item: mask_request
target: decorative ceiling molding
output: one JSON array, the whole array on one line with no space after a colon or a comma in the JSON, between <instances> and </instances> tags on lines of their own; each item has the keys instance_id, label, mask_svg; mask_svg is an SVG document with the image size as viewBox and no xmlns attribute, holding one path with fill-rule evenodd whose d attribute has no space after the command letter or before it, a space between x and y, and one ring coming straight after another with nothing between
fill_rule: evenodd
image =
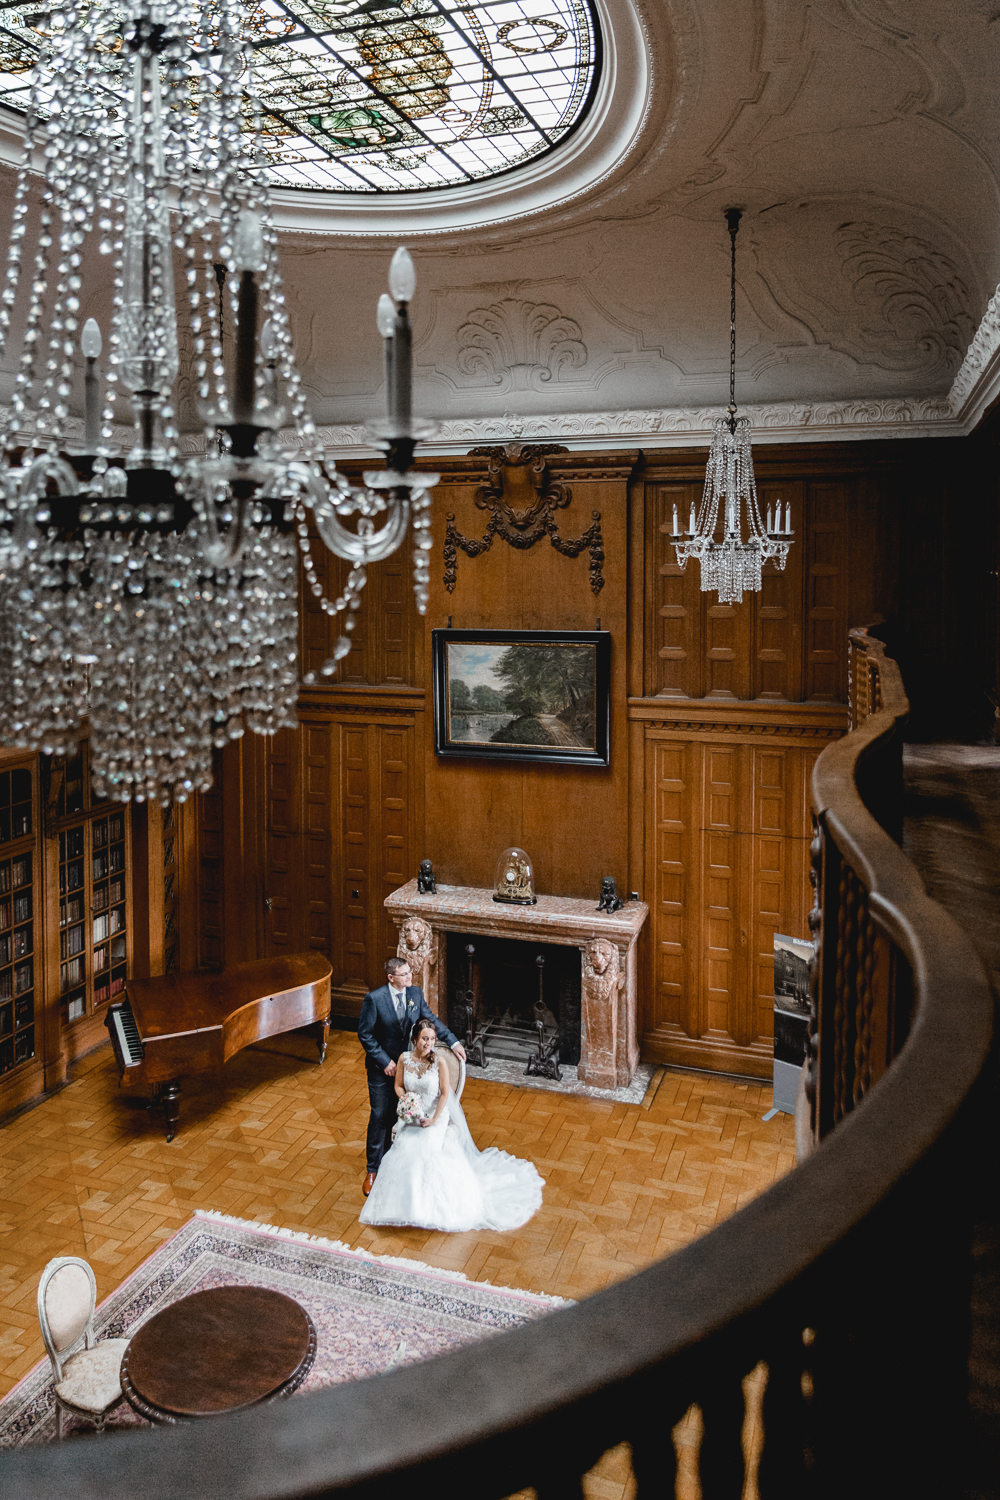
<instances>
[{"instance_id":1,"label":"decorative ceiling molding","mask_svg":"<svg viewBox=\"0 0 1000 1500\"><path fill-rule=\"evenodd\" d=\"M552 414L529 418L511 416L442 420L436 439L420 446L426 455L464 452L469 444L518 440L561 442L572 450L599 447L610 449L635 446L708 447L719 407L699 408L633 409L616 411ZM740 411L753 421L755 443L815 442L964 435L970 428L953 414L948 397L813 403L777 403L766 406L741 406ZM330 453L351 456L371 453L361 424L318 427L318 434Z\"/></svg>"},{"instance_id":2,"label":"decorative ceiling molding","mask_svg":"<svg viewBox=\"0 0 1000 1500\"><path fill-rule=\"evenodd\" d=\"M842 224L836 234L836 249L856 300L867 312L859 333L882 368L915 371L924 375L956 373L974 332L974 320L969 311L970 292L955 262L925 239L889 225L863 221ZM871 322L882 327L869 328Z\"/></svg>"},{"instance_id":3,"label":"decorative ceiling molding","mask_svg":"<svg viewBox=\"0 0 1000 1500\"><path fill-rule=\"evenodd\" d=\"M506 297L491 306L472 309L458 332L457 368L475 385L496 388L500 394L537 390L552 381L560 379L564 370L577 370L585 364L588 356L579 324L552 304L536 303L513 297Z\"/></svg>"},{"instance_id":4,"label":"decorative ceiling molding","mask_svg":"<svg viewBox=\"0 0 1000 1500\"><path fill-rule=\"evenodd\" d=\"M427 456L465 453L471 444L558 440L572 450L598 447L609 449L647 445L678 447L707 447L719 407L699 408L629 409L616 411L552 414L526 419L506 413L502 416L451 419L440 422L435 440L421 444L419 452ZM825 403L777 403L766 406L741 405L740 412L752 419L755 443L848 441L862 439L966 435L974 425L954 416L948 397ZM330 456L367 457L376 452L366 437L365 423L317 425L317 435ZM203 438L200 431L180 434L182 455L201 453ZM124 452L132 446L134 428L121 424L115 426L113 442ZM71 420L67 435L71 445L80 445L84 424ZM297 447L291 431L281 433L283 446ZM19 445L31 440L19 433L14 440Z\"/></svg>"},{"instance_id":5,"label":"decorative ceiling molding","mask_svg":"<svg viewBox=\"0 0 1000 1500\"><path fill-rule=\"evenodd\" d=\"M961 413L967 430L972 430L986 409L1000 394L1000 285L989 302L983 318L971 342L949 393L949 402L954 410Z\"/></svg>"},{"instance_id":6,"label":"decorative ceiling molding","mask_svg":"<svg viewBox=\"0 0 1000 1500\"><path fill-rule=\"evenodd\" d=\"M755 442L778 443L969 435L1000 391L1000 289L998 285L947 396L824 402L790 402L740 406L741 412L752 420ZM420 446L425 455L465 452L470 444L555 439L572 449L636 447L637 440L675 447L707 447L719 406L697 408L637 408L596 412L551 414L528 418L508 412L496 417L457 418L441 421L436 439ZM375 452L365 437L365 423L317 426L319 438L331 456L368 456ZM115 424L112 442L124 452L132 446L133 426L119 423ZM181 433L180 444L183 454L200 453L203 440L201 432ZM83 437L83 421L71 418L66 435L70 446L79 446ZM17 430L11 437L16 446L32 442L31 435ZM294 446L290 432L281 434L285 446Z\"/></svg>"}]
</instances>

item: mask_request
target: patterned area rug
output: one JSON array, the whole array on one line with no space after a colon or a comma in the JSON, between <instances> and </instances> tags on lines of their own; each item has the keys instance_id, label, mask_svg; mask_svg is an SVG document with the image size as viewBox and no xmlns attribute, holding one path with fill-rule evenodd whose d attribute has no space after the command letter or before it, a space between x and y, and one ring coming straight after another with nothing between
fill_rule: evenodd
<instances>
[{"instance_id":1,"label":"patterned area rug","mask_svg":"<svg viewBox=\"0 0 1000 1500\"><path fill-rule=\"evenodd\" d=\"M145 1320L175 1301L195 1291L225 1285L255 1285L288 1293L309 1312L317 1331L317 1356L303 1392L377 1375L394 1366L417 1362L544 1315L567 1301L479 1283L413 1261L373 1256L338 1243L200 1211L135 1271L97 1310L95 1325L98 1338L130 1336ZM50 1365L46 1357L0 1403L0 1448L48 1442L56 1435ZM124 1405L107 1425L144 1426L149 1424ZM77 1424L66 1421L69 1436ZM81 1434L93 1430L80 1423Z\"/></svg>"}]
</instances>

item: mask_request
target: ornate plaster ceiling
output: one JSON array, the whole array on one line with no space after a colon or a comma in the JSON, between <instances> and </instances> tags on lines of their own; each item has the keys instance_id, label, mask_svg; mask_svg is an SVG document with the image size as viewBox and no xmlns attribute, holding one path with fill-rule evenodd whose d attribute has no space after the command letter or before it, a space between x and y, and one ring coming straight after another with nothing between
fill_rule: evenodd
<instances>
[{"instance_id":1,"label":"ornate plaster ceiling","mask_svg":"<svg viewBox=\"0 0 1000 1500\"><path fill-rule=\"evenodd\" d=\"M967 403L996 347L987 322L974 363L955 381L1000 277L1000 114L995 81L1000 71L1000 6L987 0L767 0L605 0L605 23L619 34L638 23L647 57L629 73L620 61L605 132L622 131L618 163L575 157L542 207L538 193L466 202L466 221L443 228L396 198L385 234L330 204L312 232L286 231L283 261L299 358L317 421L332 427L331 442L355 445L364 420L382 411L381 341L375 330L375 308L394 243L408 241L417 261L418 293L414 304L418 410L445 420L448 445L506 431L587 437L648 435L703 441L710 417L727 402L728 242L723 210L739 205L737 398L774 437L962 430L952 389Z\"/></svg>"},{"instance_id":2,"label":"ornate plaster ceiling","mask_svg":"<svg viewBox=\"0 0 1000 1500\"><path fill-rule=\"evenodd\" d=\"M409 236L418 264L415 343L420 407L429 415L481 423L510 411L534 429L540 418L724 406L728 344L728 240L723 210L740 205L737 394L741 404L762 407L830 404L870 403L884 421L888 403L911 402L910 420L941 410L1000 277L1000 120L995 83L1000 63L1000 9L982 0L773 0L734 6L724 0L639 0L651 66L645 125L622 164L573 199L509 223L472 222L461 233ZM389 249L385 241L292 237L284 259L303 364L318 421L352 424L379 410L381 371L372 315Z\"/></svg>"}]
</instances>

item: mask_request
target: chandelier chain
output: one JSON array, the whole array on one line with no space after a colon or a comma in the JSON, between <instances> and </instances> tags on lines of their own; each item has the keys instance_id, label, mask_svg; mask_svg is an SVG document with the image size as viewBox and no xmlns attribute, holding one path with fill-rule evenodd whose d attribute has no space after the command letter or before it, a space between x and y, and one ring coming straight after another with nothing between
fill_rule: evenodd
<instances>
[{"instance_id":1,"label":"chandelier chain","mask_svg":"<svg viewBox=\"0 0 1000 1500\"><path fill-rule=\"evenodd\" d=\"M730 325L729 394L729 405L730 431L735 432L735 417L737 409L735 398L736 336L736 238L742 213L737 209L730 209L726 213L731 245L731 280Z\"/></svg>"}]
</instances>

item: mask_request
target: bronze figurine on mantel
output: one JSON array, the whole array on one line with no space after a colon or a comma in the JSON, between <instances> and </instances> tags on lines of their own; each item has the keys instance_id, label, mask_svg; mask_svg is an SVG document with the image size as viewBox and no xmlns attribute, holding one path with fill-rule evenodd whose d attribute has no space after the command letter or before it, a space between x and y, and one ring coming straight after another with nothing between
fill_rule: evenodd
<instances>
[{"instance_id":1,"label":"bronze figurine on mantel","mask_svg":"<svg viewBox=\"0 0 1000 1500\"><path fill-rule=\"evenodd\" d=\"M625 904L624 900L618 895L616 879L610 876L602 877L600 899L596 911L612 914L622 909Z\"/></svg>"},{"instance_id":2,"label":"bronze figurine on mantel","mask_svg":"<svg viewBox=\"0 0 1000 1500\"><path fill-rule=\"evenodd\" d=\"M477 489L473 500L478 509L489 511L489 523L481 540L467 538L457 529L454 513L448 515L444 550L445 564L444 585L450 593L456 586L457 548L461 548L470 559L489 551L496 536L518 549L527 549L547 535L557 552L573 559L588 549L590 557L590 588L596 596L604 586L603 566L604 556L600 511L592 511L592 525L576 540L561 537L554 512L571 504L572 489L549 478L547 456L569 452L566 447L556 444L526 444L514 442L503 445L488 445L471 448L470 455L488 458L489 481Z\"/></svg>"},{"instance_id":3,"label":"bronze figurine on mantel","mask_svg":"<svg viewBox=\"0 0 1000 1500\"><path fill-rule=\"evenodd\" d=\"M436 894L437 890L436 881L433 870L433 865L431 859L425 859L420 862L417 878L417 891L421 894Z\"/></svg>"}]
</instances>

